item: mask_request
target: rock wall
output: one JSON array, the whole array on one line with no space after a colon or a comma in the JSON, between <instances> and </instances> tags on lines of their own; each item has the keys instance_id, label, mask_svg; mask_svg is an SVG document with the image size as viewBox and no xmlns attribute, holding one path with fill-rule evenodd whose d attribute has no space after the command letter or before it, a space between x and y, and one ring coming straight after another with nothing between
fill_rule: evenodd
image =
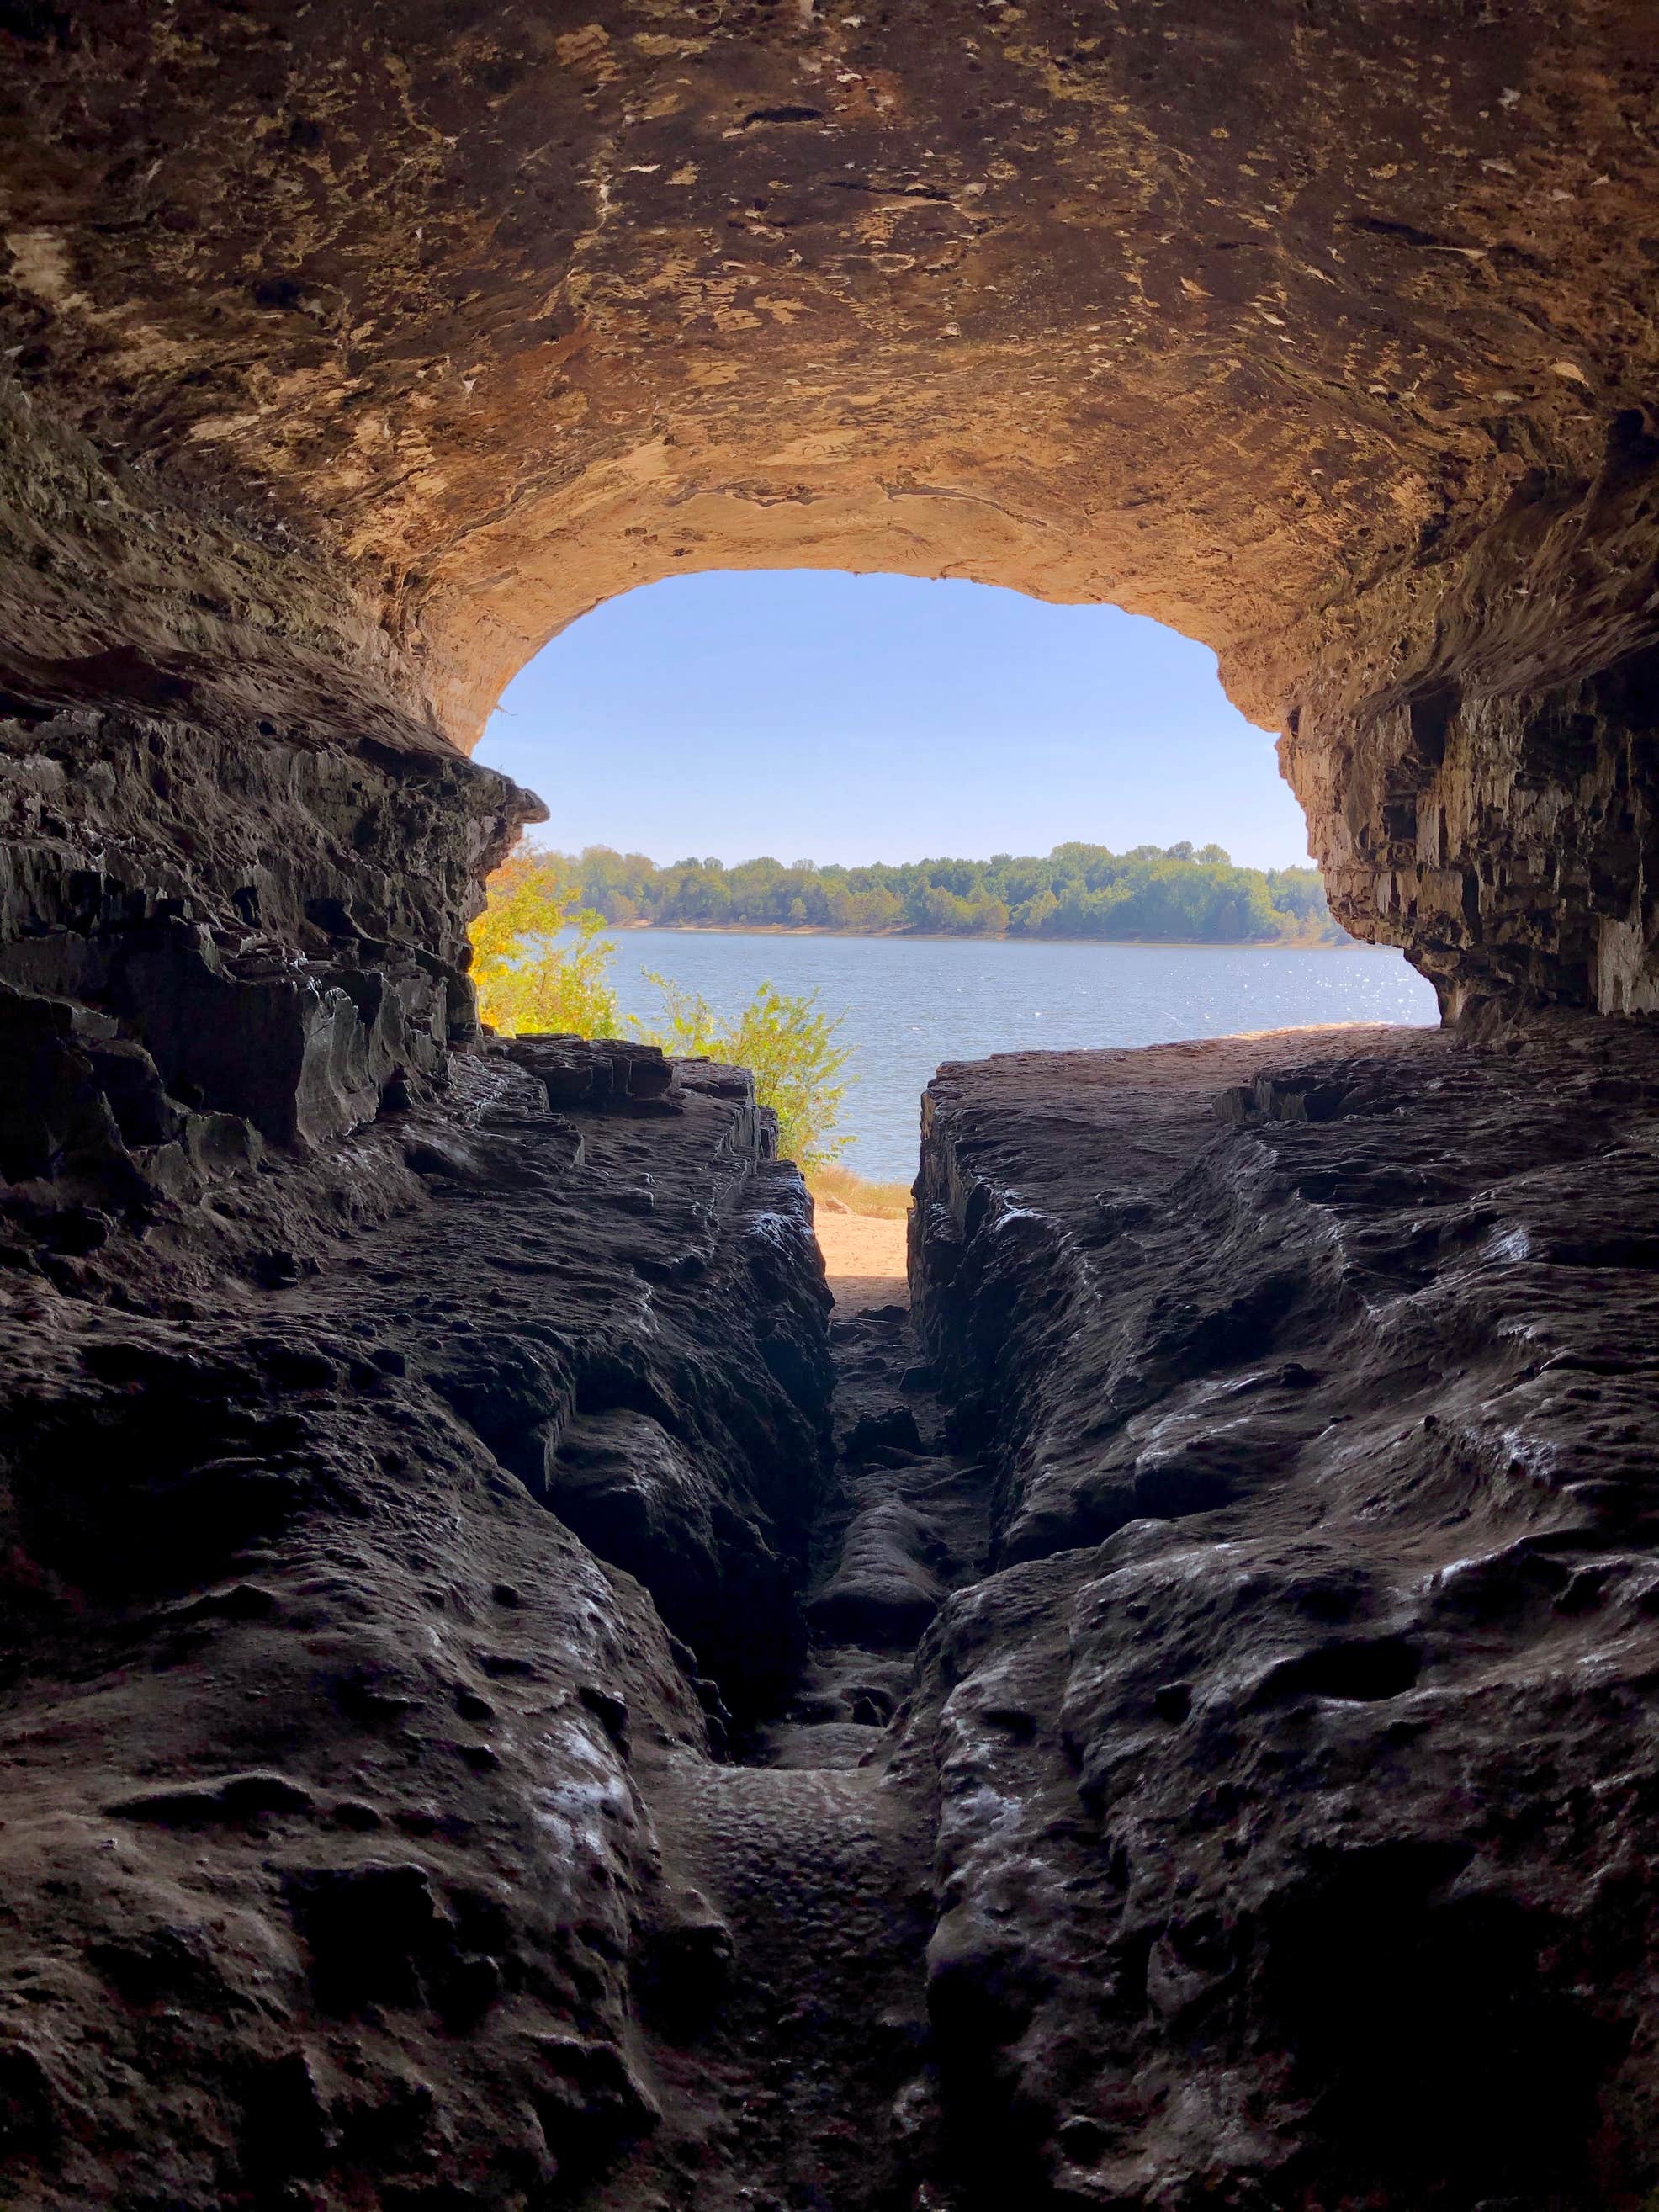
<instances>
[{"instance_id":1,"label":"rock wall","mask_svg":"<svg viewBox=\"0 0 1659 2212\"><path fill-rule=\"evenodd\" d=\"M412 1106L274 1175L246 1170L77 1261L72 1282L9 1262L0 1301L4 1343L0 1892L0 2187L18 2207L516 2206L570 2202L660 2118L661 2075L645 2050L721 1939L708 1905L666 1868L641 1775L665 1759L702 1765L792 1678L805 1638L796 1593L826 1452L825 1298L803 1189L736 1072L544 1047L460 1060L441 1110Z\"/></svg>"},{"instance_id":2,"label":"rock wall","mask_svg":"<svg viewBox=\"0 0 1659 2212\"><path fill-rule=\"evenodd\" d=\"M1653 1010L1650 800L1656 667L1651 646L1631 649L1631 623L1616 573L1653 536L1654 465L1659 453L1646 413L1633 409L1613 418L1595 477L1576 483L1527 483L1462 579L1417 578L1418 593L1450 583L1433 602L1433 647L1408 673L1360 647L1325 654L1287 714L1280 762L1305 807L1334 908L1357 935L1400 945L1437 987L1445 1012L1454 1018L1483 1003L1591 1005L1609 1014ZM1595 605L1589 633L1565 638L1564 607L1582 590Z\"/></svg>"},{"instance_id":3,"label":"rock wall","mask_svg":"<svg viewBox=\"0 0 1659 2212\"><path fill-rule=\"evenodd\" d=\"M380 741L264 729L238 737L131 708L84 707L0 719L0 1014L9 1076L0 1109L0 1211L60 1247L97 1243L116 1217L140 1221L158 1206L196 1201L219 1172L354 1130L447 1082L449 1048L477 1035L464 925L480 902L480 872L501 854L533 804L503 779L428 749L399 750Z\"/></svg>"},{"instance_id":4,"label":"rock wall","mask_svg":"<svg viewBox=\"0 0 1659 2212\"><path fill-rule=\"evenodd\" d=\"M1654 1039L1559 1021L1521 1043L1352 1030L1115 1054L1015 1057L943 1070L928 1097L915 1271L921 1340L994 1483L993 1572L948 1601L921 1656L909 1755L937 1768L940 1811L929 1998L961 2203L1604 2207L1642 2201L1653 2186L1650 1734L1656 1560L1650 1492Z\"/></svg>"},{"instance_id":5,"label":"rock wall","mask_svg":"<svg viewBox=\"0 0 1659 2212\"><path fill-rule=\"evenodd\" d=\"M27 1237L72 1255L172 1204L194 1205L218 1176L325 1142L443 1085L451 1048L477 1036L465 927L483 901L482 880L541 804L501 776L468 763L436 730L395 649L324 563L282 530L106 458L12 390L0 399L0 563L10 630L0 676L0 1018L8 1070L0 1106L0 1212Z\"/></svg>"}]
</instances>

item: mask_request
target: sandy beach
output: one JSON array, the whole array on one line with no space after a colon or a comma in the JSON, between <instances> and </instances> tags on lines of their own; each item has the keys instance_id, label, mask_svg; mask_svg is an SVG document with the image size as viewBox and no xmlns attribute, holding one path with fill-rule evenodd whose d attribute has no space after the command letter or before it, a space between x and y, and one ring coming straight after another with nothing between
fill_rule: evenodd
<instances>
[{"instance_id":1,"label":"sandy beach","mask_svg":"<svg viewBox=\"0 0 1659 2212\"><path fill-rule=\"evenodd\" d=\"M908 1303L906 1274L906 1220L880 1218L836 1212L820 1206L816 1212L816 1231L830 1287L839 1310L849 1310L893 1303Z\"/></svg>"}]
</instances>

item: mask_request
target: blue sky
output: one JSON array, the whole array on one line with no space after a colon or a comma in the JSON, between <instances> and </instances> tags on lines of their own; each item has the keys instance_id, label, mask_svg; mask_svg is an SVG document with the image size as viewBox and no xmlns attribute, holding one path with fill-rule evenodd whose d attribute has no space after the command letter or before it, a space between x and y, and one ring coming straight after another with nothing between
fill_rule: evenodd
<instances>
[{"instance_id":1,"label":"blue sky","mask_svg":"<svg viewBox=\"0 0 1659 2212\"><path fill-rule=\"evenodd\" d=\"M1211 652L1152 622L1109 607L1053 607L997 586L824 571L696 574L642 587L602 605L555 639L510 684L475 756L538 792L552 811L535 842L570 850L600 842L668 861L692 855L847 862L1040 852L1073 838L1123 849L1142 842L1220 842L1239 861L1263 866L1306 863L1304 820L1276 766L1272 737L1247 723L1224 697Z\"/></svg>"}]
</instances>

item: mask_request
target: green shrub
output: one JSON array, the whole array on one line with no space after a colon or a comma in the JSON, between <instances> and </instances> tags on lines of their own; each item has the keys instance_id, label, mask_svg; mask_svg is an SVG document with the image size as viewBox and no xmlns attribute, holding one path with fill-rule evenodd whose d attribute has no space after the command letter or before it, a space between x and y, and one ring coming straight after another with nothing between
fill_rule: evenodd
<instances>
[{"instance_id":1,"label":"green shrub","mask_svg":"<svg viewBox=\"0 0 1659 2212\"><path fill-rule=\"evenodd\" d=\"M706 999L655 973L647 977L663 994L665 1020L659 1029L635 1022L637 1033L673 1057L703 1057L749 1068L754 1074L757 1100L778 1115L780 1154L810 1173L836 1158L848 1139L834 1136L846 1088L839 1080L851 1054L834 1042L841 1020L819 1011L817 993L787 995L765 981L736 1020L721 1020Z\"/></svg>"}]
</instances>

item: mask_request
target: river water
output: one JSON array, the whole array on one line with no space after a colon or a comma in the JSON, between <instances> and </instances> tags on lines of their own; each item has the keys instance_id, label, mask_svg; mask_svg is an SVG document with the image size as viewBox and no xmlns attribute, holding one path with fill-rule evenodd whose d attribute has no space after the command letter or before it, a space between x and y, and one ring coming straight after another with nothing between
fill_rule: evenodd
<instances>
[{"instance_id":1,"label":"river water","mask_svg":"<svg viewBox=\"0 0 1659 2212\"><path fill-rule=\"evenodd\" d=\"M920 1094L940 1062L1017 1050L1136 1046L1263 1029L1360 1020L1429 1025L1437 1018L1433 990L1395 951L1364 947L1310 951L1264 948L1149 946L1006 940L805 936L647 929L617 932L615 978L624 1012L658 1018L661 1002L644 975L654 970L705 996L721 1014L738 1012L763 979L790 993L817 989L825 1011L843 1015L841 1038L854 1048L842 1127L853 1139L842 1158L861 1176L908 1181L916 1172Z\"/></svg>"}]
</instances>

